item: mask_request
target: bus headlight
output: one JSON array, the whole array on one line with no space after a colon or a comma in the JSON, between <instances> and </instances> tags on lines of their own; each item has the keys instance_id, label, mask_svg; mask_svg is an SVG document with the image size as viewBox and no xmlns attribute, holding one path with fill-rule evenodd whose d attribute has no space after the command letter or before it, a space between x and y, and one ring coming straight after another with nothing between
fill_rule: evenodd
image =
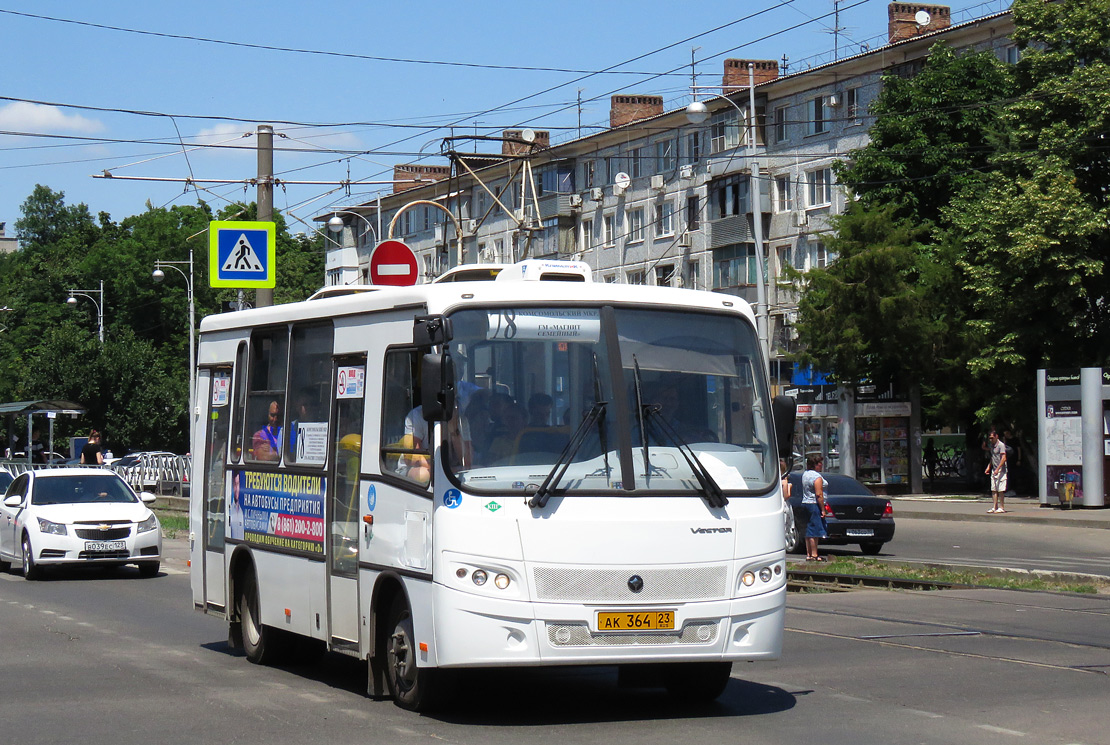
<instances>
[{"instance_id":1,"label":"bus headlight","mask_svg":"<svg viewBox=\"0 0 1110 745\"><path fill-rule=\"evenodd\" d=\"M475 585L480 586L484 585L488 581L488 576L487 572L481 569L477 569L472 574L472 580Z\"/></svg>"},{"instance_id":2,"label":"bus headlight","mask_svg":"<svg viewBox=\"0 0 1110 745\"><path fill-rule=\"evenodd\" d=\"M507 588L510 584L510 580L509 576L503 573L500 573L495 576L494 583L497 588L503 590Z\"/></svg>"},{"instance_id":3,"label":"bus headlight","mask_svg":"<svg viewBox=\"0 0 1110 745\"><path fill-rule=\"evenodd\" d=\"M753 585L756 578L754 573L750 571L745 571L742 576L742 582L745 586L749 587Z\"/></svg>"}]
</instances>

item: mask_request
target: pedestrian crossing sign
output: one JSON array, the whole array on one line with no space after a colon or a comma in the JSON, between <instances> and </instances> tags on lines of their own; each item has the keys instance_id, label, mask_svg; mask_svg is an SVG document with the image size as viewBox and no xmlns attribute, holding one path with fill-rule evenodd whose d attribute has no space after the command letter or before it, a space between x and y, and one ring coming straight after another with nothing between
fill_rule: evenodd
<instances>
[{"instance_id":1,"label":"pedestrian crossing sign","mask_svg":"<svg viewBox=\"0 0 1110 745\"><path fill-rule=\"evenodd\" d=\"M209 229L209 285L214 288L274 288L276 283L275 264L275 222L211 221Z\"/></svg>"}]
</instances>

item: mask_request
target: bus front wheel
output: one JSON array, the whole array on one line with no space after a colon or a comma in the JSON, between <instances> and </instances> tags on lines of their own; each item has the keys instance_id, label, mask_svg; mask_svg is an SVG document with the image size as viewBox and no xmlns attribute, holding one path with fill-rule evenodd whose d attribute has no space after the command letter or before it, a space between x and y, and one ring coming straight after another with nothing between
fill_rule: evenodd
<instances>
[{"instance_id":1,"label":"bus front wheel","mask_svg":"<svg viewBox=\"0 0 1110 745\"><path fill-rule=\"evenodd\" d=\"M275 636L277 631L265 626L261 622L259 595L256 577L252 571L248 571L243 578L237 604L240 622L242 645L248 661L257 664L265 664L270 662L274 656L276 644Z\"/></svg>"},{"instance_id":2,"label":"bus front wheel","mask_svg":"<svg viewBox=\"0 0 1110 745\"><path fill-rule=\"evenodd\" d=\"M437 684L437 670L417 666L417 645L415 638L411 611L404 597L399 597L393 604L386 627L390 635L386 641L386 679L390 694L398 707L413 711L427 711L433 707Z\"/></svg>"}]
</instances>

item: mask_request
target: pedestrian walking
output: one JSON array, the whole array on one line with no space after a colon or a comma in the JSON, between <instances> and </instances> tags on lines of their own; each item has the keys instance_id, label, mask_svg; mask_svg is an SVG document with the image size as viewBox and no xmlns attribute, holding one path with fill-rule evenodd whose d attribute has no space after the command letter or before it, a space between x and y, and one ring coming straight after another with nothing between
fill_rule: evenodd
<instances>
[{"instance_id":1,"label":"pedestrian walking","mask_svg":"<svg viewBox=\"0 0 1110 745\"><path fill-rule=\"evenodd\" d=\"M993 497L993 507L987 512L992 513L1005 513L1004 504L1005 493L1007 488L1007 461L1006 446L1000 441L996 429L991 429L989 436L989 444L988 448L989 460L985 473L990 478L990 487Z\"/></svg>"}]
</instances>

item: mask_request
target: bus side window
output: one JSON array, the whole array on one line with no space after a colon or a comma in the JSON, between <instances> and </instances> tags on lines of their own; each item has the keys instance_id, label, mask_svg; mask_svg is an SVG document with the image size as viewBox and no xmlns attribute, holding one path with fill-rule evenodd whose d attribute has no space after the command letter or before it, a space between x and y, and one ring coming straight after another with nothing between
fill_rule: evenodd
<instances>
[{"instance_id":1,"label":"bus side window","mask_svg":"<svg viewBox=\"0 0 1110 745\"><path fill-rule=\"evenodd\" d=\"M422 485L430 482L430 458L429 425L424 419L419 404L420 398L418 366L421 358L417 349L387 350L383 367L384 375L383 406L382 410L381 465L383 474L396 475Z\"/></svg>"},{"instance_id":2,"label":"bus side window","mask_svg":"<svg viewBox=\"0 0 1110 745\"><path fill-rule=\"evenodd\" d=\"M305 424L327 424L329 417L333 336L332 323L308 325L293 325L291 356L295 363L290 370L289 400L291 405L286 413L285 435L287 463L295 463L299 460L307 460L309 464L322 465L320 461L313 461L311 454L302 458L299 450L304 451L307 443L298 443L298 431Z\"/></svg>"},{"instance_id":3,"label":"bus side window","mask_svg":"<svg viewBox=\"0 0 1110 745\"><path fill-rule=\"evenodd\" d=\"M246 461L277 463L280 459L285 405L286 379L288 348L288 331L286 327L254 331L251 338L245 429L248 433Z\"/></svg>"}]
</instances>

